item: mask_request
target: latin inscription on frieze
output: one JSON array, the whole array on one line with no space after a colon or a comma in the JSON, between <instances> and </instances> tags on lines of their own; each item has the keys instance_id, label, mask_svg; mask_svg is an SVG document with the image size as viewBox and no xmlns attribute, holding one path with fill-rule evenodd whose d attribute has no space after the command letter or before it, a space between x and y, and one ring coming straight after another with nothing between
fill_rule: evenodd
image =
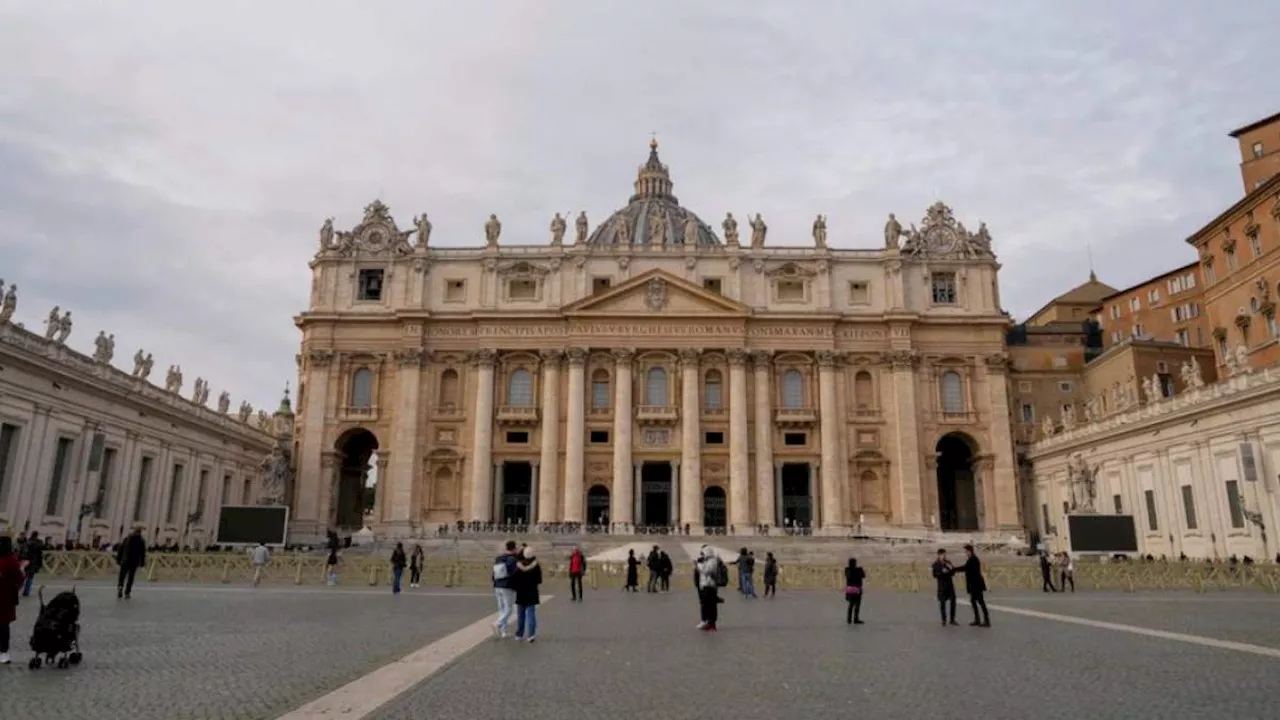
<instances>
[{"instance_id":1,"label":"latin inscription on frieze","mask_svg":"<svg viewBox=\"0 0 1280 720\"><path fill-rule=\"evenodd\" d=\"M704 324L670 325L636 323L581 323L573 326L572 330L575 334L590 335L662 336L736 336L741 334L741 328L734 325Z\"/></svg>"},{"instance_id":2,"label":"latin inscription on frieze","mask_svg":"<svg viewBox=\"0 0 1280 720\"><path fill-rule=\"evenodd\" d=\"M782 325L780 326L765 326L749 328L747 334L752 337L788 337L811 338L831 338L833 334L832 327L828 326Z\"/></svg>"},{"instance_id":3,"label":"latin inscription on frieze","mask_svg":"<svg viewBox=\"0 0 1280 720\"><path fill-rule=\"evenodd\" d=\"M877 340L886 338L886 332L884 328L854 327L847 327L839 329L838 334L839 339L868 340Z\"/></svg>"},{"instance_id":4,"label":"latin inscription on frieze","mask_svg":"<svg viewBox=\"0 0 1280 720\"><path fill-rule=\"evenodd\" d=\"M563 337L567 334L564 325L514 325L491 325L479 326L476 333L477 337Z\"/></svg>"}]
</instances>

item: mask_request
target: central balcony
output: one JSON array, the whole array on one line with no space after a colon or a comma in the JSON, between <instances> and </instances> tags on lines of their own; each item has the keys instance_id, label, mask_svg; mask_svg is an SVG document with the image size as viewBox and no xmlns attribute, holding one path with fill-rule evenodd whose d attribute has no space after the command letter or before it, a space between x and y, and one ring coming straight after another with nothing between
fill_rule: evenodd
<instances>
[{"instance_id":1,"label":"central balcony","mask_svg":"<svg viewBox=\"0 0 1280 720\"><path fill-rule=\"evenodd\" d=\"M677 408L672 405L638 405L635 414L638 423L653 425L673 425L678 422L679 416Z\"/></svg>"},{"instance_id":2,"label":"central balcony","mask_svg":"<svg viewBox=\"0 0 1280 720\"><path fill-rule=\"evenodd\" d=\"M801 427L810 426L817 422L818 416L817 412L814 408L806 407L799 408L780 408L775 411L774 415L775 423L781 427Z\"/></svg>"},{"instance_id":3,"label":"central balcony","mask_svg":"<svg viewBox=\"0 0 1280 720\"><path fill-rule=\"evenodd\" d=\"M507 426L525 426L538 424L540 415L538 406L523 406L505 405L498 408L496 414L497 424Z\"/></svg>"},{"instance_id":4,"label":"central balcony","mask_svg":"<svg viewBox=\"0 0 1280 720\"><path fill-rule=\"evenodd\" d=\"M378 420L378 408L374 406L344 406L339 408L339 420L351 422L374 422Z\"/></svg>"}]
</instances>

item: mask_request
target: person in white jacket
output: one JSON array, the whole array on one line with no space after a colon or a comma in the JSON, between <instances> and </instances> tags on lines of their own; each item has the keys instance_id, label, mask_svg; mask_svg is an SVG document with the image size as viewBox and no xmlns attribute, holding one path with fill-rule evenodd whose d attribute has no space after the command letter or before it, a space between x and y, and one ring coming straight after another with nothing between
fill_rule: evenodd
<instances>
[{"instance_id":1,"label":"person in white jacket","mask_svg":"<svg viewBox=\"0 0 1280 720\"><path fill-rule=\"evenodd\" d=\"M262 579L265 568L269 561L270 557L270 553L264 542L261 542L251 550L251 562L254 569L252 583L254 587L258 587Z\"/></svg>"},{"instance_id":2,"label":"person in white jacket","mask_svg":"<svg viewBox=\"0 0 1280 720\"><path fill-rule=\"evenodd\" d=\"M696 628L704 631L713 632L717 630L718 612L718 605L722 602L718 595L718 590L722 583L727 581L727 569L711 547L704 544L700 550L699 557L694 566L694 585L698 593L700 609L700 622Z\"/></svg>"}]
</instances>

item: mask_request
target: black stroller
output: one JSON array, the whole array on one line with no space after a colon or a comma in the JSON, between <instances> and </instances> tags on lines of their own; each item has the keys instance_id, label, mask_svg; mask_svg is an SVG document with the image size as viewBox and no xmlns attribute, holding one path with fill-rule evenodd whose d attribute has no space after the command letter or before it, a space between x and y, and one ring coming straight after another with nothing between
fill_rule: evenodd
<instances>
[{"instance_id":1,"label":"black stroller","mask_svg":"<svg viewBox=\"0 0 1280 720\"><path fill-rule=\"evenodd\" d=\"M40 611L30 641L30 646L34 654L29 663L30 669L39 669L44 663L55 664L61 669L80 663L82 657L78 645L80 603L74 590L58 593L47 605L43 599L43 587L39 589Z\"/></svg>"}]
</instances>

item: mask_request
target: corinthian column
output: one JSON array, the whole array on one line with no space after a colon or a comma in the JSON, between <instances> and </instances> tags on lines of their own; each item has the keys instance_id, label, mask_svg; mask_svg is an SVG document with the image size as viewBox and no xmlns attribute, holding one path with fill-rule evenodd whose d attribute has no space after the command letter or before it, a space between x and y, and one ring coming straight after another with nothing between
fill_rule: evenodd
<instances>
[{"instance_id":1,"label":"corinthian column","mask_svg":"<svg viewBox=\"0 0 1280 720\"><path fill-rule=\"evenodd\" d=\"M841 461L838 454L840 445L835 371L837 358L833 351L820 351L817 357L819 365L821 468L821 528L837 527L840 521Z\"/></svg>"},{"instance_id":2,"label":"corinthian column","mask_svg":"<svg viewBox=\"0 0 1280 720\"><path fill-rule=\"evenodd\" d=\"M564 352L559 349L542 350L543 368L542 391L541 450L538 494L537 523L551 523L557 521L557 506L556 499L559 481L559 369Z\"/></svg>"},{"instance_id":3,"label":"corinthian column","mask_svg":"<svg viewBox=\"0 0 1280 720\"><path fill-rule=\"evenodd\" d=\"M307 353L304 370L306 382L306 400L299 419L302 427L299 456L296 460L298 472L293 511L295 518L292 522L303 526L307 535L316 539L324 537L330 510L327 503L332 489L332 476L322 471L321 460L332 448L325 445L325 431L330 373L335 354L328 350L312 350ZM23 520L15 518L15 524L21 524ZM133 507L132 500L125 507ZM137 477L130 480L137 483Z\"/></svg>"},{"instance_id":4,"label":"corinthian column","mask_svg":"<svg viewBox=\"0 0 1280 720\"><path fill-rule=\"evenodd\" d=\"M634 512L632 452L632 360L634 353L632 349L615 348L612 352L616 362L614 382L615 386L613 447L614 451L613 484L611 495L611 523L634 523Z\"/></svg>"},{"instance_id":5,"label":"corinthian column","mask_svg":"<svg viewBox=\"0 0 1280 720\"><path fill-rule=\"evenodd\" d=\"M772 450L773 428L770 387L770 376L772 355L771 351L753 351L750 356L753 362L755 386L754 395L755 449L756 523L773 525L777 523L775 500L774 477L775 473Z\"/></svg>"},{"instance_id":6,"label":"corinthian column","mask_svg":"<svg viewBox=\"0 0 1280 720\"><path fill-rule=\"evenodd\" d=\"M418 439L421 434L419 424L422 411L419 407L422 367L426 354L418 347L395 350L393 355L397 368L397 392L395 413L392 419L392 447L394 451L387 476L379 473L380 492L378 496L382 509L381 521L398 525L399 534L406 534L410 521L418 521L420 512L414 511L415 489L419 486Z\"/></svg>"},{"instance_id":7,"label":"corinthian column","mask_svg":"<svg viewBox=\"0 0 1280 720\"><path fill-rule=\"evenodd\" d=\"M680 507L679 518L681 523L690 525L692 532L701 533L703 514L700 506L702 498L700 448L701 444L700 433L699 350L691 348L680 350L682 386L682 403L681 418L682 428L681 473L679 479Z\"/></svg>"},{"instance_id":8,"label":"corinthian column","mask_svg":"<svg viewBox=\"0 0 1280 720\"><path fill-rule=\"evenodd\" d=\"M496 352L486 349L476 352L473 358L476 368L476 400L473 412L474 418L472 455L471 500L471 521L491 522L493 509L492 456L494 398L494 363Z\"/></svg>"},{"instance_id":9,"label":"corinthian column","mask_svg":"<svg viewBox=\"0 0 1280 720\"><path fill-rule=\"evenodd\" d=\"M727 351L729 366L729 412L730 416L729 439L730 453L729 468L730 501L729 506L730 524L744 531L751 524L750 503L750 486L748 456L748 415L746 385L746 351L734 348Z\"/></svg>"},{"instance_id":10,"label":"corinthian column","mask_svg":"<svg viewBox=\"0 0 1280 720\"><path fill-rule=\"evenodd\" d=\"M585 433L585 393L584 374L586 351L580 348L571 348L567 351L568 365L568 387L567 430L564 483L564 522L584 523L584 474L583 469Z\"/></svg>"}]
</instances>

